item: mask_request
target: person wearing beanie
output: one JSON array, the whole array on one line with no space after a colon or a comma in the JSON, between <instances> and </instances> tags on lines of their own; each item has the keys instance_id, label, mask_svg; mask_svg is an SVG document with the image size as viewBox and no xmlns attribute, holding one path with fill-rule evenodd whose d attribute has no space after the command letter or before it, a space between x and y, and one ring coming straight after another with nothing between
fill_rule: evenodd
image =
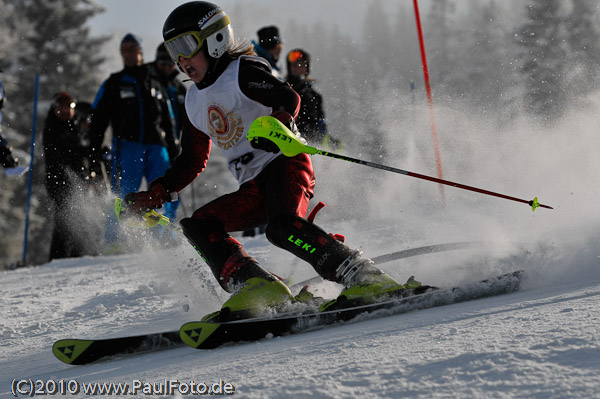
<instances>
[{"instance_id":1,"label":"person wearing beanie","mask_svg":"<svg viewBox=\"0 0 600 399\"><path fill-rule=\"evenodd\" d=\"M143 54L141 44L141 39L131 33L127 33L122 39L120 45L121 56L122 56L124 67L133 67L138 66L143 64Z\"/></svg>"},{"instance_id":2,"label":"person wearing beanie","mask_svg":"<svg viewBox=\"0 0 600 399\"><path fill-rule=\"evenodd\" d=\"M130 42L135 44L141 52L142 48L141 43L142 43L142 39L132 33L127 33L122 39L121 41L121 45L126 42Z\"/></svg>"},{"instance_id":3,"label":"person wearing beanie","mask_svg":"<svg viewBox=\"0 0 600 399\"><path fill-rule=\"evenodd\" d=\"M277 77L278 79L283 80L283 75L278 64L279 59L283 48L283 41L280 35L278 27L274 26L267 26L258 30L257 34L258 36L258 41L252 41L255 50L258 56L265 58L271 66L273 75Z\"/></svg>"},{"instance_id":4,"label":"person wearing beanie","mask_svg":"<svg viewBox=\"0 0 600 399\"><path fill-rule=\"evenodd\" d=\"M86 133L80 129L75 116L76 102L68 92L60 91L53 96L51 105L45 120L43 134L43 154L45 166L45 187L53 208L51 213L54 217L49 260L70 257L79 257L87 254L85 249L97 245L86 241L86 237L75 229L74 220L78 219L76 215L76 208L73 204L75 198L83 193L91 186L91 172L89 168L89 141Z\"/></svg>"},{"instance_id":5,"label":"person wearing beanie","mask_svg":"<svg viewBox=\"0 0 600 399\"><path fill-rule=\"evenodd\" d=\"M121 71L113 74L102 84L93 103L93 115L90 131L91 145L95 155L93 161L94 171L100 174L103 155L102 146L106 130L110 124L112 131L110 150L111 165L110 170L112 190L121 197L140 188L144 179L148 183L164 173L170 167L169 148L175 147L173 129L167 99L163 94L162 85L150 65L144 63L140 39L136 35L129 33L121 39L120 50L124 67ZM105 253L117 253L126 250L118 239L119 226L114 213L110 211L105 230Z\"/></svg>"}]
</instances>

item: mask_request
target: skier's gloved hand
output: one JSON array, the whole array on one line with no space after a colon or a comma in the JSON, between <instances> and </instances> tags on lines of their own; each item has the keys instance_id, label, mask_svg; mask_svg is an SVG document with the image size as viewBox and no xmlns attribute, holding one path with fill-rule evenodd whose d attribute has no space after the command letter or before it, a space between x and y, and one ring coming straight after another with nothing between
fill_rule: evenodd
<instances>
[{"instance_id":1,"label":"skier's gloved hand","mask_svg":"<svg viewBox=\"0 0 600 399\"><path fill-rule=\"evenodd\" d=\"M13 156L10 148L3 145L0 145L0 164L6 168L10 168L18 166L18 159Z\"/></svg>"},{"instance_id":2,"label":"skier's gloved hand","mask_svg":"<svg viewBox=\"0 0 600 399\"><path fill-rule=\"evenodd\" d=\"M148 191L130 193L125 196L124 201L125 206L129 212L134 213L144 214L152 210L161 208L163 204L171 200L171 196L166 190L160 182L152 182Z\"/></svg>"},{"instance_id":3,"label":"skier's gloved hand","mask_svg":"<svg viewBox=\"0 0 600 399\"><path fill-rule=\"evenodd\" d=\"M305 140L301 136L298 130L294 119L292 115L284 111L274 111L270 116L274 117L280 121L291 131L304 143L306 144ZM251 141L251 146L254 148L263 150L268 152L277 153L280 151L276 144L266 138L262 138L258 137Z\"/></svg>"},{"instance_id":4,"label":"skier's gloved hand","mask_svg":"<svg viewBox=\"0 0 600 399\"><path fill-rule=\"evenodd\" d=\"M255 137L250 143L253 148L262 150L267 152L271 152L276 154L280 151L276 144L271 141L271 140L265 138L259 137Z\"/></svg>"}]
</instances>

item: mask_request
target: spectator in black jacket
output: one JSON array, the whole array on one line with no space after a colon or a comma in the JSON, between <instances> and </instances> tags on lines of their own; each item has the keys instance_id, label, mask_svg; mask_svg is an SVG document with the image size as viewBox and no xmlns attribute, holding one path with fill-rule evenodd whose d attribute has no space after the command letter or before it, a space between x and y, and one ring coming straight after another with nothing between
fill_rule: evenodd
<instances>
[{"instance_id":1,"label":"spectator in black jacket","mask_svg":"<svg viewBox=\"0 0 600 399\"><path fill-rule=\"evenodd\" d=\"M14 167L18 165L18 161L13 155L10 147L4 138L1 133L1 124L0 126L0 164L6 168L10 168ZM4 103L5 97L5 93L3 85L0 80L0 124L2 120L2 108Z\"/></svg>"},{"instance_id":2,"label":"spectator in black jacket","mask_svg":"<svg viewBox=\"0 0 600 399\"><path fill-rule=\"evenodd\" d=\"M310 55L305 51L301 49L294 49L288 53L286 61L288 73L286 80L300 96L301 100L301 107L296 122L298 129L311 145L324 147L332 149L340 149L342 145L341 141L333 138L329 135L323 107L323 102L322 97L313 87L314 80L309 76L310 70Z\"/></svg>"},{"instance_id":3,"label":"spectator in black jacket","mask_svg":"<svg viewBox=\"0 0 600 399\"><path fill-rule=\"evenodd\" d=\"M45 178L45 186L53 205L50 211L54 219L54 226L49 259L84 256L86 253L85 249L89 243L85 242L85 237L74 230L73 225L77 223L75 216L79 204L73 199L90 187L89 152L89 139L83 130L79 130L75 115L75 102L69 93L63 91L56 94L45 121L43 136L43 146L46 169Z\"/></svg>"},{"instance_id":4,"label":"spectator in black jacket","mask_svg":"<svg viewBox=\"0 0 600 399\"><path fill-rule=\"evenodd\" d=\"M2 135L0 130L0 163L3 167L8 168L12 168L18 165L18 160L13 156L11 148L6 141Z\"/></svg>"}]
</instances>

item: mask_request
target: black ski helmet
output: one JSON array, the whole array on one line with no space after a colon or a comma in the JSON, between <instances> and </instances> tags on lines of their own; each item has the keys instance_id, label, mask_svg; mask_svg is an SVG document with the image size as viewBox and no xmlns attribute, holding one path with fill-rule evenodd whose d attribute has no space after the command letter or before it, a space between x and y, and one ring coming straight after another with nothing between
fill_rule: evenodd
<instances>
[{"instance_id":1,"label":"black ski helmet","mask_svg":"<svg viewBox=\"0 0 600 399\"><path fill-rule=\"evenodd\" d=\"M310 73L310 55L305 50L298 48L291 50L288 54L286 58L287 67L288 75L291 70L291 64L294 63L304 62L307 68L306 76Z\"/></svg>"},{"instance_id":2,"label":"black ski helmet","mask_svg":"<svg viewBox=\"0 0 600 399\"><path fill-rule=\"evenodd\" d=\"M206 48L204 53L214 58L219 58L228 50L233 46L233 33L228 15L225 12L221 7L209 2L201 1L193 1L181 5L174 9L165 21L163 28L163 37L172 59L177 62L180 55L186 57L190 57L202 48ZM190 34L190 39L196 42L200 41L195 51L191 54L172 53L178 50L172 48L175 46L169 46L169 41L174 41L179 37L185 36L186 32Z\"/></svg>"}]
</instances>

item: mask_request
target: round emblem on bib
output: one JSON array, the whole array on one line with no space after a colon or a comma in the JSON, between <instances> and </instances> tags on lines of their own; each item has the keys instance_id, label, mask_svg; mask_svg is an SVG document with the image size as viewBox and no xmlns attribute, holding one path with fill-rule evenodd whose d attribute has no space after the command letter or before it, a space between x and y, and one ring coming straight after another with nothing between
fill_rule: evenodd
<instances>
[{"instance_id":1,"label":"round emblem on bib","mask_svg":"<svg viewBox=\"0 0 600 399\"><path fill-rule=\"evenodd\" d=\"M209 123L213 130L217 135L222 135L227 134L229 127L229 123L227 118L224 112L218 107L212 104L208 109Z\"/></svg>"}]
</instances>

